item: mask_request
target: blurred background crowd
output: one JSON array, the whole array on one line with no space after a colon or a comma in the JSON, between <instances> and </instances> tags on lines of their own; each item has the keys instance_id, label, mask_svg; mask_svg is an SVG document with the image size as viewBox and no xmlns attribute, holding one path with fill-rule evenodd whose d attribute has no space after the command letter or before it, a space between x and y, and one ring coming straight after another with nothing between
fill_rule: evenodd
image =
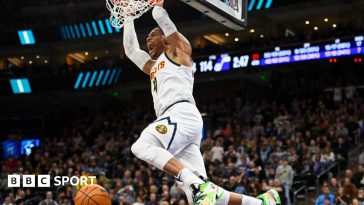
<instances>
[{"instance_id":1,"label":"blurred background crowd","mask_svg":"<svg viewBox=\"0 0 364 205\"><path fill-rule=\"evenodd\" d=\"M324 195L312 195L310 203L328 204L364 204L364 179L362 164L349 165L348 155L357 138L364 129L364 106L362 96L354 89L353 93L344 92L341 101L333 103L332 94L322 94L316 99L293 99L287 103L264 100L257 102L244 102L241 97L229 98L215 98L201 101L198 106L205 119L204 137L201 148L209 178L218 185L237 193L255 196L271 188L278 190L285 204L292 204L297 183L304 180L306 187L328 169L330 174L320 184L323 190ZM175 185L173 178L132 156L130 146L137 138L145 126L154 119L153 107L142 105L119 104L105 108L101 113L76 120L64 126L62 132L42 139L41 147L35 149L29 157L13 158L1 162L0 202L5 205L20 204L38 204L44 199L46 204L71 204L77 188L72 186L56 187L51 189L7 188L7 174L45 174L67 176L97 176L97 183L105 187L110 191L114 205L150 204L186 204L185 196ZM331 169L336 166L340 169Z\"/></svg>"}]
</instances>

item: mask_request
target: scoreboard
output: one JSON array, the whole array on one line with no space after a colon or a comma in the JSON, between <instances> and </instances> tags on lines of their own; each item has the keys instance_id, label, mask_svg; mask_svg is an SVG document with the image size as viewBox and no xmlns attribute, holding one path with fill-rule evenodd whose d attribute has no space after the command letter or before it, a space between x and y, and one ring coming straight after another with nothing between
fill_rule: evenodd
<instances>
[{"instance_id":1,"label":"scoreboard","mask_svg":"<svg viewBox=\"0 0 364 205\"><path fill-rule=\"evenodd\" d=\"M234 53L214 54L206 58L200 59L196 58L193 66L195 71L200 73L211 72L219 73L220 72L236 70L242 70L248 67L261 67L273 65L288 64L310 61L318 61L324 59L330 59L336 63L336 58L351 56L358 56L357 61L362 63L362 55L364 55L364 36L357 36L353 38L341 39L338 38L332 41L323 42L319 43L309 42L295 46L286 48L277 47L261 51L246 52L242 51L232 52Z\"/></svg>"}]
</instances>

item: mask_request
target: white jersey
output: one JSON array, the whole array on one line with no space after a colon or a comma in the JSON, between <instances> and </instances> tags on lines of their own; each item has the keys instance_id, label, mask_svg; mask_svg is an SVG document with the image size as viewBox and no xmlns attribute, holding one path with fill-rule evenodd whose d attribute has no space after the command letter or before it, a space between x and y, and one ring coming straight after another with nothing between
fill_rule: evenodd
<instances>
[{"instance_id":1,"label":"white jersey","mask_svg":"<svg viewBox=\"0 0 364 205\"><path fill-rule=\"evenodd\" d=\"M175 103L182 101L187 101L195 105L195 101L193 97L193 82L194 84L193 68L177 64L170 60L166 54L167 53L163 53L156 61L155 65L152 68L150 73L151 85L151 90L153 98L154 107L157 117L161 116L166 110Z\"/></svg>"}]
</instances>

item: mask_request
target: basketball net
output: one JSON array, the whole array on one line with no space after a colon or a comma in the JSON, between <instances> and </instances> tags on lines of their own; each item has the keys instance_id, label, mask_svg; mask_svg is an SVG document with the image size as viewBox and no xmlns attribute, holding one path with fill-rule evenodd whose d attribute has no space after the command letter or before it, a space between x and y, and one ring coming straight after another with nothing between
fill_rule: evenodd
<instances>
[{"instance_id":1,"label":"basketball net","mask_svg":"<svg viewBox=\"0 0 364 205\"><path fill-rule=\"evenodd\" d=\"M132 21L138 18L154 6L156 2L159 2L156 0L106 0L106 6L108 10L109 10L111 14L110 18L110 22L112 26L118 28L122 28L124 24L130 21Z\"/></svg>"}]
</instances>

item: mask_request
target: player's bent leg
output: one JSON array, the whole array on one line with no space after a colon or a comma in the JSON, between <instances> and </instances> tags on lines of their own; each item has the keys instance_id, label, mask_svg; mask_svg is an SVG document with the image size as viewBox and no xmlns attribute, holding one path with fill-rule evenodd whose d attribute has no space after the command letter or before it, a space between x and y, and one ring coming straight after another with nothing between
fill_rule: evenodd
<instances>
[{"instance_id":1,"label":"player's bent leg","mask_svg":"<svg viewBox=\"0 0 364 205\"><path fill-rule=\"evenodd\" d=\"M270 190L267 192L257 197L257 198L245 195L235 194L237 193L230 192L220 187L218 189L218 193L216 197L217 199L217 205L277 205L281 203L280 200L278 193L274 190Z\"/></svg>"},{"instance_id":2,"label":"player's bent leg","mask_svg":"<svg viewBox=\"0 0 364 205\"><path fill-rule=\"evenodd\" d=\"M183 165L192 171L198 176L202 179L207 179L206 170L201 152L199 146L200 139L199 141L192 143L187 146L180 152L175 156ZM204 180L208 185L213 187L214 192L210 192L210 197L213 198L214 204L224 204L224 205L228 204L229 198L228 192L223 192L226 190L221 189L210 181ZM177 184L185 193L187 197L189 204L192 204L197 201L198 203L198 196L193 192L197 190L195 190L184 183L180 181L176 180ZM203 204L203 199L199 201ZM240 203L236 205L242 205Z\"/></svg>"},{"instance_id":3,"label":"player's bent leg","mask_svg":"<svg viewBox=\"0 0 364 205\"><path fill-rule=\"evenodd\" d=\"M277 205L281 204L280 198L276 190L272 189L265 193L260 195L256 198L250 196L237 194L235 193L224 190L225 195L229 195L229 199L227 204L226 201L221 200L223 201L216 203L219 205Z\"/></svg>"},{"instance_id":4,"label":"player's bent leg","mask_svg":"<svg viewBox=\"0 0 364 205\"><path fill-rule=\"evenodd\" d=\"M216 204L219 205L262 205L262 200L255 198L250 196L237 194L232 192L230 192L220 187L218 187L217 202Z\"/></svg>"},{"instance_id":5,"label":"player's bent leg","mask_svg":"<svg viewBox=\"0 0 364 205\"><path fill-rule=\"evenodd\" d=\"M152 133L150 128L154 125L147 127L142 133L138 140L132 145L131 150L134 155L138 158L156 167L161 170L165 171L175 177L179 177L183 179L189 179L193 181L197 179L200 184L204 182L196 176L190 171L186 169L184 165L175 158L170 151L166 150L165 146L166 142L162 142L156 135ZM193 179L191 179L187 176L192 176ZM162 137L167 138L166 135Z\"/></svg>"},{"instance_id":6,"label":"player's bent leg","mask_svg":"<svg viewBox=\"0 0 364 205\"><path fill-rule=\"evenodd\" d=\"M281 202L280 197L278 193L275 189L271 189L269 190L263 194L259 195L257 198L261 199L263 201L263 205L272 205L281 204Z\"/></svg>"},{"instance_id":7,"label":"player's bent leg","mask_svg":"<svg viewBox=\"0 0 364 205\"><path fill-rule=\"evenodd\" d=\"M200 114L191 113L189 108L189 112L184 112L189 103L183 104L182 103L175 106L183 106L180 108L176 107L174 111L167 113L152 123L142 132L141 136L132 148L133 153L139 158L174 176L176 178L181 181L193 191L193 204L197 205L201 204L208 205L216 205L216 200L215 196L217 190L211 182L204 181L193 173L194 169L188 169L192 167L187 167L174 156L183 151L188 145L193 143L198 144L200 143L200 138L198 137L202 128L202 122ZM190 154L196 153L201 159L198 161L204 163L197 144L195 150L189 150ZM165 155L169 156L159 159L161 155ZM203 165L203 171L205 172Z\"/></svg>"},{"instance_id":8,"label":"player's bent leg","mask_svg":"<svg viewBox=\"0 0 364 205\"><path fill-rule=\"evenodd\" d=\"M145 132L143 132L138 140L132 145L131 150L134 155L138 158L150 164L151 164L161 170L163 170L164 166L168 163L167 162L173 158L173 155L169 152L167 150L163 149L161 144L157 138L156 138L151 134L149 134Z\"/></svg>"},{"instance_id":9,"label":"player's bent leg","mask_svg":"<svg viewBox=\"0 0 364 205\"><path fill-rule=\"evenodd\" d=\"M250 196L237 194L232 192L229 192L230 197L229 198L228 205L262 205L262 200L255 198Z\"/></svg>"},{"instance_id":10,"label":"player's bent leg","mask_svg":"<svg viewBox=\"0 0 364 205\"><path fill-rule=\"evenodd\" d=\"M175 155L175 156L183 165L189 169L194 172L197 172L199 176L201 175L202 177L206 179L207 177L206 170L203 158L200 149L199 145L191 143L192 144L187 145L185 148Z\"/></svg>"},{"instance_id":11,"label":"player's bent leg","mask_svg":"<svg viewBox=\"0 0 364 205\"><path fill-rule=\"evenodd\" d=\"M222 196L216 196L221 198L217 201L217 205L276 205L281 204L281 202L278 194L276 190L272 189L263 194L259 195L257 198L245 195L242 195L227 191L220 187L218 192Z\"/></svg>"},{"instance_id":12,"label":"player's bent leg","mask_svg":"<svg viewBox=\"0 0 364 205\"><path fill-rule=\"evenodd\" d=\"M280 200L278 194L276 195L271 190L257 198L249 196L237 194L226 190L214 184L217 190L215 196L217 205L253 205L280 204ZM199 177L204 181L208 181L206 175L206 170L203 159L202 155L199 148L198 142L188 145L175 156L183 165L195 173ZM185 193L187 197L189 204L193 204L193 189L181 181L176 180L178 185Z\"/></svg>"},{"instance_id":13,"label":"player's bent leg","mask_svg":"<svg viewBox=\"0 0 364 205\"><path fill-rule=\"evenodd\" d=\"M161 170L163 170L175 177L177 177L180 172L184 169L184 166L176 159L174 157L168 150L164 149L161 143L153 134L143 131L139 139L132 145L131 150L134 155L138 158L156 167Z\"/></svg>"},{"instance_id":14,"label":"player's bent leg","mask_svg":"<svg viewBox=\"0 0 364 205\"><path fill-rule=\"evenodd\" d=\"M192 143L188 145L177 154L175 156L184 166L193 172L198 176L202 175L203 179L207 178L206 171L204 163L203 158L200 151L199 145ZM193 196L192 189L186 184L181 181L177 180L176 181L177 185L183 190L186 195L189 204L193 204Z\"/></svg>"},{"instance_id":15,"label":"player's bent leg","mask_svg":"<svg viewBox=\"0 0 364 205\"><path fill-rule=\"evenodd\" d=\"M279 196L276 190L272 189L263 194L259 195L257 198L245 195L235 194L237 193L230 192L210 182L213 186L215 186L217 190L215 195L216 201L216 205L277 205L281 204L281 201ZM181 182L176 181L178 182L177 183L180 187L186 194L188 198L193 195L193 190L190 189ZM204 178L205 177L200 176L204 181L209 181Z\"/></svg>"},{"instance_id":16,"label":"player's bent leg","mask_svg":"<svg viewBox=\"0 0 364 205\"><path fill-rule=\"evenodd\" d=\"M196 195L200 195L199 201L203 200L209 202L209 204L214 205L215 199L206 197L209 196L214 196L215 190L210 185L210 183L206 182L199 178L191 171L187 168L184 167L182 163L177 160L171 153L162 147L161 143L153 134L143 131L143 132L139 139L132 145L131 150L134 155L140 159L156 167L161 170L165 171L170 174L177 178L190 187L196 188ZM196 199L195 204L199 204Z\"/></svg>"},{"instance_id":17,"label":"player's bent leg","mask_svg":"<svg viewBox=\"0 0 364 205\"><path fill-rule=\"evenodd\" d=\"M158 140L151 134L142 134L140 138L132 145L131 150L134 155L138 158L156 167L161 170L165 171L175 177L179 177L188 184L195 182L200 184L204 182L187 169L175 158L173 156L170 152L160 147Z\"/></svg>"}]
</instances>

